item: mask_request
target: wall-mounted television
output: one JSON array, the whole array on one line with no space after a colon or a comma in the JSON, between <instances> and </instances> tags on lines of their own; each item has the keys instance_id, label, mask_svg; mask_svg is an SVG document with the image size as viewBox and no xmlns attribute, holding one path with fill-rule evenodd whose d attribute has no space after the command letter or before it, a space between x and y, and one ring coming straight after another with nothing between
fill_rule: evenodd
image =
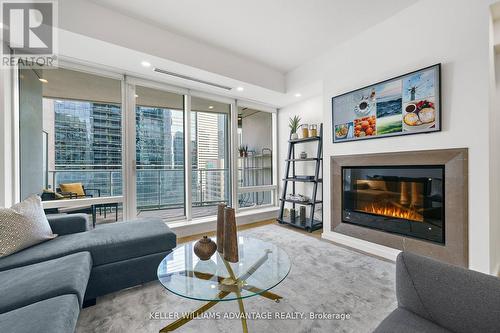
<instances>
[{"instance_id":1,"label":"wall-mounted television","mask_svg":"<svg viewBox=\"0 0 500 333\"><path fill-rule=\"evenodd\" d=\"M441 64L429 67L345 93L332 98L332 113L333 143L364 140L368 139L424 133L441 131L440 74Z\"/></svg>"}]
</instances>

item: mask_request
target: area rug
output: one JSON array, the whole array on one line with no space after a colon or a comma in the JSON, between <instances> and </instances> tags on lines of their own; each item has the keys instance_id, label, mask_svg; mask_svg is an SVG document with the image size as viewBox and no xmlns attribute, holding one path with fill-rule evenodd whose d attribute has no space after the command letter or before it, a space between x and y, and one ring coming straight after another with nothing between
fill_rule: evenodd
<instances>
[{"instance_id":1,"label":"area rug","mask_svg":"<svg viewBox=\"0 0 500 333\"><path fill-rule=\"evenodd\" d=\"M371 332L397 305L394 291L395 279L395 267L394 263L375 258L278 225L267 225L243 231L244 235L272 242L286 250L292 261L292 268L287 278L272 290L285 298L279 303L260 297L252 297L244 300L246 312L253 313L254 320L248 320L248 332ZM194 310L205 303L179 297L166 290L156 281L147 284L108 295L97 300L97 305L82 310L77 325L77 333L92 332L157 332L174 319L158 318L175 312L182 313ZM175 331L184 333L213 332L241 332L241 324L239 319L216 319L207 318L193 320ZM238 310L237 302L220 302L209 311L213 318L219 317L228 318ZM273 313L273 319L265 319L264 313ZM284 319L274 319L282 315Z\"/></svg>"}]
</instances>

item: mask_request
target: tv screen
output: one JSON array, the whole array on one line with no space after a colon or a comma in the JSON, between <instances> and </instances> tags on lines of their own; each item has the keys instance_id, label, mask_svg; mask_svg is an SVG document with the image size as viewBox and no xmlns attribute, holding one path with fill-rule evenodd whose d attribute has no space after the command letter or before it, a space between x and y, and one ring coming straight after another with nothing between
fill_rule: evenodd
<instances>
[{"instance_id":1,"label":"tv screen","mask_svg":"<svg viewBox=\"0 0 500 333\"><path fill-rule=\"evenodd\" d=\"M340 95L332 98L332 109L333 143L363 140L369 139L441 131L440 82L440 64L432 66Z\"/></svg>"}]
</instances>

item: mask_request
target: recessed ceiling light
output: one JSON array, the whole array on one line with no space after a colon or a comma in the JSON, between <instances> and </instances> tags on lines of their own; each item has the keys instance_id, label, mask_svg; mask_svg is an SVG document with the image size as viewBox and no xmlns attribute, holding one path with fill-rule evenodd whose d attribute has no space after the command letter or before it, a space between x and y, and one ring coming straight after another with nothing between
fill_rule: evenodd
<instances>
[{"instance_id":1,"label":"recessed ceiling light","mask_svg":"<svg viewBox=\"0 0 500 333\"><path fill-rule=\"evenodd\" d=\"M39 78L39 81L43 83L48 83L48 80L47 80L43 78Z\"/></svg>"},{"instance_id":2,"label":"recessed ceiling light","mask_svg":"<svg viewBox=\"0 0 500 333\"><path fill-rule=\"evenodd\" d=\"M135 98L138 98L140 96L136 94L135 93Z\"/></svg>"},{"instance_id":3,"label":"recessed ceiling light","mask_svg":"<svg viewBox=\"0 0 500 333\"><path fill-rule=\"evenodd\" d=\"M295 97L301 97L302 96L301 93L297 93L296 92Z\"/></svg>"},{"instance_id":4,"label":"recessed ceiling light","mask_svg":"<svg viewBox=\"0 0 500 333\"><path fill-rule=\"evenodd\" d=\"M141 64L143 67L150 67L151 65L151 63L147 61L142 61Z\"/></svg>"},{"instance_id":5,"label":"recessed ceiling light","mask_svg":"<svg viewBox=\"0 0 500 333\"><path fill-rule=\"evenodd\" d=\"M209 107L208 105L208 109L214 109L214 106L210 105Z\"/></svg>"},{"instance_id":6,"label":"recessed ceiling light","mask_svg":"<svg viewBox=\"0 0 500 333\"><path fill-rule=\"evenodd\" d=\"M243 92L244 88L240 86L241 87L237 87L236 90L241 92L242 90Z\"/></svg>"}]
</instances>

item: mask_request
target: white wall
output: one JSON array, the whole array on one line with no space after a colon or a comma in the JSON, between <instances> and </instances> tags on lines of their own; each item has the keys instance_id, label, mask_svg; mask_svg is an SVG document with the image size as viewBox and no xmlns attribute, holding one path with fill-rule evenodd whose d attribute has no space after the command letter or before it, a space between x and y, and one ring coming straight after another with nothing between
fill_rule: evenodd
<instances>
[{"instance_id":1,"label":"white wall","mask_svg":"<svg viewBox=\"0 0 500 333\"><path fill-rule=\"evenodd\" d=\"M495 54L495 46L500 38L500 29L495 29L494 26L500 27L500 22L494 22L491 18L490 23L490 29L489 62L490 66L489 70L490 82L490 116L489 120L490 138L490 183L495 185L490 186L490 218L491 222L490 229L490 241L493 247L490 261L492 265L491 271L499 276L500 270L500 204L500 189L498 185L500 182L500 153L499 149L500 143L500 133L497 126L500 122L500 54Z\"/></svg>"},{"instance_id":2,"label":"white wall","mask_svg":"<svg viewBox=\"0 0 500 333\"><path fill-rule=\"evenodd\" d=\"M272 114L267 112L260 111L244 117L242 120L242 145L248 145L249 150L255 150L256 154L261 154L262 149L265 148L272 149Z\"/></svg>"},{"instance_id":3,"label":"white wall","mask_svg":"<svg viewBox=\"0 0 500 333\"><path fill-rule=\"evenodd\" d=\"M321 77L324 81L323 106L322 116L326 125L324 150L325 170L330 170L329 156L353 154L466 147L469 151L469 250L470 268L485 272L493 272L496 259L493 254L495 246L490 238L489 165L489 66L489 1L451 0L421 0L414 5L288 74L287 87L293 87ZM427 134L336 144L332 145L331 114L331 97L379 81L430 65L442 62L442 95L443 129L441 133ZM356 240L330 232L330 203L326 199L324 211L324 233L352 246ZM299 114L320 119L322 114L310 115L311 111L304 106L294 110ZM329 172L324 172L324 184L330 184ZM285 126L281 117L280 129ZM325 193L329 198L328 189L325 185Z\"/></svg>"}]
</instances>

